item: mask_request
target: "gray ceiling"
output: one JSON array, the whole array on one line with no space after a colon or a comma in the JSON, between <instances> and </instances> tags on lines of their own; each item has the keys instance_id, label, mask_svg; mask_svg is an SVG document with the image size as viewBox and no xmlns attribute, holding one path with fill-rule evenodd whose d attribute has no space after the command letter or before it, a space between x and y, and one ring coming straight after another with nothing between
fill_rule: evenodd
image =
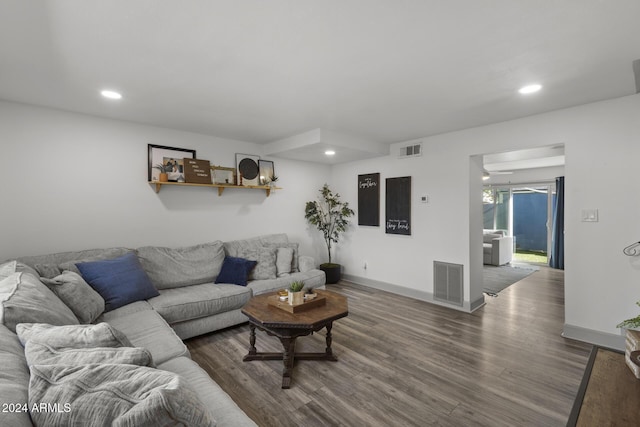
<instances>
[{"instance_id":1,"label":"gray ceiling","mask_svg":"<svg viewBox=\"0 0 640 427\"><path fill-rule=\"evenodd\" d=\"M0 4L0 99L27 103L265 144L318 129L353 136L376 145L372 152L377 156L381 145L636 93L631 61L640 58L640 0L489 1L353 0L186 0L182 1L132 0L3 0ZM526 97L516 93L519 86L535 81L545 86L541 92ZM121 90L125 98L116 102L103 100L97 92L104 87ZM312 156L327 141L313 141L295 149L314 148Z\"/></svg>"}]
</instances>

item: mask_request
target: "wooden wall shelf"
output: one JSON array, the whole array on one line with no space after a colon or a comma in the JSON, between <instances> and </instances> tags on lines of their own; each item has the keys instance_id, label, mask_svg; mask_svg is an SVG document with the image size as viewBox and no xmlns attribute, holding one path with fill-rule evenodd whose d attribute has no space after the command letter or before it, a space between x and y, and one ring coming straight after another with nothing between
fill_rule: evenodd
<instances>
[{"instance_id":1,"label":"wooden wall shelf","mask_svg":"<svg viewBox=\"0 0 640 427\"><path fill-rule=\"evenodd\" d=\"M151 181L148 183L155 187L155 192L159 193L162 187L167 185L172 186L186 186L203 187L218 188L218 195L221 196L225 189L229 188L240 189L253 189L264 190L268 198L272 189L281 189L280 187L260 186L241 186L230 184L209 184L189 183L167 182Z\"/></svg>"}]
</instances>

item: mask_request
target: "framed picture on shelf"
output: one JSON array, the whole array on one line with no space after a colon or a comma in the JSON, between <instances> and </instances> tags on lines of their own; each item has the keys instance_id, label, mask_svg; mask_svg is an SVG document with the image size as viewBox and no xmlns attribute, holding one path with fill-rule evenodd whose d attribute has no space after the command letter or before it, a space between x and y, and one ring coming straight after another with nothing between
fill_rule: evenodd
<instances>
[{"instance_id":1,"label":"framed picture on shelf","mask_svg":"<svg viewBox=\"0 0 640 427\"><path fill-rule=\"evenodd\" d=\"M168 178L170 182L184 182L184 169L183 158L196 158L196 150L148 144L148 181L158 181L160 172L158 166L162 168L164 172L168 174Z\"/></svg>"},{"instance_id":2,"label":"framed picture on shelf","mask_svg":"<svg viewBox=\"0 0 640 427\"><path fill-rule=\"evenodd\" d=\"M236 168L217 166L211 166L212 176L214 184L226 184L235 185Z\"/></svg>"},{"instance_id":3,"label":"framed picture on shelf","mask_svg":"<svg viewBox=\"0 0 640 427\"><path fill-rule=\"evenodd\" d=\"M268 185L272 181L275 176L274 165L274 161L262 160L258 160L259 172L259 179L260 185Z\"/></svg>"},{"instance_id":4,"label":"framed picture on shelf","mask_svg":"<svg viewBox=\"0 0 640 427\"><path fill-rule=\"evenodd\" d=\"M246 154L237 153L236 156L237 179L236 184L246 186L255 186L259 185L259 169L258 162L260 158L259 156Z\"/></svg>"}]
</instances>

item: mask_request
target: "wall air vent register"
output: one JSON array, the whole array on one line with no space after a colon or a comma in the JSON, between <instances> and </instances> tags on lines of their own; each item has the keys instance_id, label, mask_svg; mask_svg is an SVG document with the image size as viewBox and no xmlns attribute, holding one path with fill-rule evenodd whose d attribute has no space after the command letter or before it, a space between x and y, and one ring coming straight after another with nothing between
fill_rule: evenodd
<instances>
[{"instance_id":1,"label":"wall air vent register","mask_svg":"<svg viewBox=\"0 0 640 427\"><path fill-rule=\"evenodd\" d=\"M398 157L400 158L417 157L422 155L422 143L413 144L400 147L399 150Z\"/></svg>"}]
</instances>

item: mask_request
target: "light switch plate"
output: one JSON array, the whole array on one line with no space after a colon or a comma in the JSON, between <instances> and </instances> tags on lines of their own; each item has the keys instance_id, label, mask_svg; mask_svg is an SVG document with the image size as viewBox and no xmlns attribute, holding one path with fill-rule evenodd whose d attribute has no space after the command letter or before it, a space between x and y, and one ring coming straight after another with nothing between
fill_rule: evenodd
<instances>
[{"instance_id":1,"label":"light switch plate","mask_svg":"<svg viewBox=\"0 0 640 427\"><path fill-rule=\"evenodd\" d=\"M598 209L583 209L582 212L581 219L582 217L582 222L598 222Z\"/></svg>"}]
</instances>

